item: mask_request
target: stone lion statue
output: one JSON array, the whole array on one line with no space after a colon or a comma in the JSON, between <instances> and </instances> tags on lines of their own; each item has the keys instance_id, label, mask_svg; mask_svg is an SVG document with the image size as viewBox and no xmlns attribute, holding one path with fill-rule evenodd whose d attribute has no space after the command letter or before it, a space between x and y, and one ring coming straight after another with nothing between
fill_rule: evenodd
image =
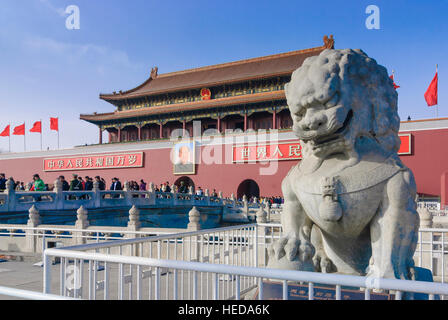
<instances>
[{"instance_id":1,"label":"stone lion statue","mask_svg":"<svg viewBox=\"0 0 448 320\"><path fill-rule=\"evenodd\" d=\"M268 249L269 258L268 267L349 274L386 278L413 279L414 271L413 257L417 242L419 218L416 208L416 186L412 172L404 166L397 154L401 143L398 134L400 122L397 110L397 94L385 68L379 65L362 51L348 49L342 50L326 49L320 55L306 59L302 66L293 73L291 81L285 87L286 96L293 122L293 130L302 143L303 160L291 169L281 185L285 201L281 220L284 231L283 236Z\"/></svg>"}]
</instances>

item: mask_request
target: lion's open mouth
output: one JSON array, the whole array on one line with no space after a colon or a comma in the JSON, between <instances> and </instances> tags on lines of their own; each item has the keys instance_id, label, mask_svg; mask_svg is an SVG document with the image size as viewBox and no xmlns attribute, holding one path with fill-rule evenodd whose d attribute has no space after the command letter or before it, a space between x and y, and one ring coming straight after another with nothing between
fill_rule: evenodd
<instances>
[{"instance_id":1,"label":"lion's open mouth","mask_svg":"<svg viewBox=\"0 0 448 320\"><path fill-rule=\"evenodd\" d=\"M342 138L342 134L347 130L353 117L353 110L350 110L348 113L346 118L343 124L340 128L330 135L315 139L314 142L314 147L320 147L325 144L329 144Z\"/></svg>"}]
</instances>

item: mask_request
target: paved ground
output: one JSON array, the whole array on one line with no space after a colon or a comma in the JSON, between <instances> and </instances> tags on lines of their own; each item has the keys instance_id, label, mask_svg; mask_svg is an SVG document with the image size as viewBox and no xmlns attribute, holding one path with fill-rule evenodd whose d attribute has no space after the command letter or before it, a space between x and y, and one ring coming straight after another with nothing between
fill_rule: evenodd
<instances>
[{"instance_id":1,"label":"paved ground","mask_svg":"<svg viewBox=\"0 0 448 320\"><path fill-rule=\"evenodd\" d=\"M38 292L42 292L43 275L41 267L33 266L33 262L22 262L13 261L9 262L4 262L0 263L0 285L7 287L25 290L29 290ZM2 296L0 294L0 300L10 299L14 299L14 298Z\"/></svg>"}]
</instances>

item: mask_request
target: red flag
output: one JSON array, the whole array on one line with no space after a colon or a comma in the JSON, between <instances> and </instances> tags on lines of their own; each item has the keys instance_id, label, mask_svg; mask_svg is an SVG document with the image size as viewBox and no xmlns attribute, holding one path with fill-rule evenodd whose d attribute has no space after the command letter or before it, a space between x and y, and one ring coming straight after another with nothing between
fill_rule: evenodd
<instances>
[{"instance_id":1,"label":"red flag","mask_svg":"<svg viewBox=\"0 0 448 320\"><path fill-rule=\"evenodd\" d=\"M58 128L58 118L50 118L50 129L52 130L59 131Z\"/></svg>"},{"instance_id":2,"label":"red flag","mask_svg":"<svg viewBox=\"0 0 448 320\"><path fill-rule=\"evenodd\" d=\"M437 71L427 90L424 96L428 106L433 106L438 104L438 74Z\"/></svg>"},{"instance_id":3,"label":"red flag","mask_svg":"<svg viewBox=\"0 0 448 320\"><path fill-rule=\"evenodd\" d=\"M41 121L36 121L38 122L35 122L33 126L30 130L30 132L42 133L42 125Z\"/></svg>"},{"instance_id":4,"label":"red flag","mask_svg":"<svg viewBox=\"0 0 448 320\"><path fill-rule=\"evenodd\" d=\"M393 73L390 77L390 78L393 82L394 89L397 90L395 89L399 88L401 87L397 85L394 81L394 77Z\"/></svg>"},{"instance_id":5,"label":"red flag","mask_svg":"<svg viewBox=\"0 0 448 320\"><path fill-rule=\"evenodd\" d=\"M17 126L14 128L13 135L25 135L25 122L23 125Z\"/></svg>"},{"instance_id":6,"label":"red flag","mask_svg":"<svg viewBox=\"0 0 448 320\"><path fill-rule=\"evenodd\" d=\"M10 136L10 125L7 125L5 128L0 134L1 137L5 137Z\"/></svg>"}]
</instances>

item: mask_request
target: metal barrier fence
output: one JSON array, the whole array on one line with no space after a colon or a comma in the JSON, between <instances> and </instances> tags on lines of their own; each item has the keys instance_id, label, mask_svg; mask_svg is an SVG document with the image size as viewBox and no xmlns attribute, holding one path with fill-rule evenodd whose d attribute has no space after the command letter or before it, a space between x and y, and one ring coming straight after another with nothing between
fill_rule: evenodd
<instances>
[{"instance_id":1,"label":"metal barrier fence","mask_svg":"<svg viewBox=\"0 0 448 320\"><path fill-rule=\"evenodd\" d=\"M86 254L90 257L120 257L124 259L137 257L143 259L182 261L214 264L219 265L249 266L253 267L257 265L257 248L256 224L230 227L183 233L172 235L163 235L138 239L121 240L104 243L96 243L64 248L65 251ZM79 298L95 298L101 290L105 299L110 299L116 291L118 295L112 298L124 299L124 287L128 284L129 297L141 297L143 291L148 294L147 298L184 299L211 298L211 290L212 280L209 275L195 273L191 270L170 271L151 268L144 270L140 268L133 269L130 264L127 268L121 263L111 265L110 260L90 260L88 267L84 263L85 259L74 259L70 272L74 271L73 284L67 285L65 279L67 270L70 266L70 256L58 256L60 260L60 271L59 294L63 296L71 296ZM226 299L233 297L236 283L231 276L222 276L219 280L226 284L221 286L220 296ZM241 280L239 289L243 292L255 287L255 283L244 276ZM111 288L111 279L117 279L117 291ZM103 278L98 280L98 272L104 271ZM44 274L48 274L51 267L47 266ZM143 279L148 279L146 285L142 284ZM46 281L47 289L51 282ZM88 294L82 288L88 288ZM88 277L84 277L84 273L88 273ZM103 261L104 266L98 266ZM52 252L47 249L44 253ZM135 286L137 291L132 291Z\"/></svg>"},{"instance_id":2,"label":"metal barrier fence","mask_svg":"<svg viewBox=\"0 0 448 320\"><path fill-rule=\"evenodd\" d=\"M378 279L332 274L327 274L260 268L265 266L267 261L267 247L276 239L281 237L281 224L252 224L241 226L213 229L187 233L82 245L59 249L49 249L45 250L44 285L44 292L49 293L58 290L60 295L86 299L97 299L100 295L105 299L239 299L245 294L258 287L258 297L263 298L264 279L277 280L281 282L284 298L288 297L288 283L295 282L306 283L309 298L314 300L314 285L319 284L335 286L336 299L340 299L343 286L362 288L365 293L365 299L369 299L373 290L390 290L395 291L394 299L401 299L404 292L425 293L432 299L441 294L442 300L448 293L448 285L444 284L445 278L445 237L446 229L421 229L415 260L417 265L436 270L433 258L441 254L441 283L434 283L388 279ZM59 281L52 277L57 267L50 264L53 258L60 258Z\"/></svg>"}]
</instances>

